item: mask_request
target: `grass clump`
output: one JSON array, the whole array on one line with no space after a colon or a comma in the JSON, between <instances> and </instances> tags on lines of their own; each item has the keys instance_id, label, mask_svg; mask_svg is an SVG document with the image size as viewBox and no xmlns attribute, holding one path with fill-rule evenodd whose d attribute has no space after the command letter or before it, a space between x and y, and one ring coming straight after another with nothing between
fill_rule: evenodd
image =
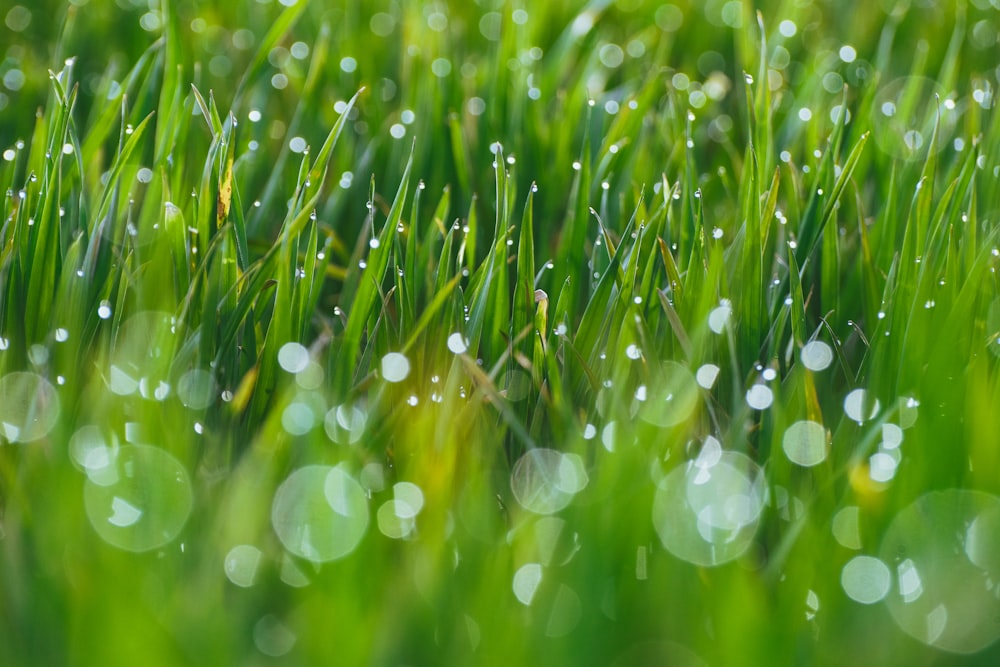
<instances>
[{"instance_id":1,"label":"grass clump","mask_svg":"<svg viewBox=\"0 0 1000 667\"><path fill-rule=\"evenodd\" d=\"M995 110L997 17L986 0L966 4L778 2L403 3L213 2L73 3L10 7L0 115L0 180L5 190L0 240L0 653L13 664L583 664L996 663L1000 628L996 405L1000 405L997 212L1000 208L1000 125Z\"/></svg>"}]
</instances>

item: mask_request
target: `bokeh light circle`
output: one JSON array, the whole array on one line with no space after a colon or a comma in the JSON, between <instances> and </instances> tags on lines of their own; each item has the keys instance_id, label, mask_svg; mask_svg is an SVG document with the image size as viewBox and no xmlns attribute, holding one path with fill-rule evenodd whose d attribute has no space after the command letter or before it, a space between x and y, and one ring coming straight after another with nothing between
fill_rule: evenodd
<instances>
[{"instance_id":1,"label":"bokeh light circle","mask_svg":"<svg viewBox=\"0 0 1000 667\"><path fill-rule=\"evenodd\" d=\"M108 451L109 455L102 458L105 464L101 469L88 469L88 477L84 487L84 500L86 513L97 534L109 544L128 551L143 552L163 546L177 537L191 513L193 498L191 483L187 471L176 458L164 450L154 446L136 445Z\"/></svg>"},{"instance_id":2,"label":"bokeh light circle","mask_svg":"<svg viewBox=\"0 0 1000 667\"><path fill-rule=\"evenodd\" d=\"M56 424L60 413L60 401L55 389L49 381L39 375L28 372L13 372L0 378L0 439L13 443L25 443L38 440L49 434Z\"/></svg>"},{"instance_id":3,"label":"bokeh light circle","mask_svg":"<svg viewBox=\"0 0 1000 667\"><path fill-rule=\"evenodd\" d=\"M296 469L277 489L272 506L272 525L283 546L292 554L317 563L340 559L351 553L361 540L369 524L369 511L364 490L342 467L311 465Z\"/></svg>"},{"instance_id":4,"label":"bokeh light circle","mask_svg":"<svg viewBox=\"0 0 1000 667\"><path fill-rule=\"evenodd\" d=\"M708 566L719 565L739 557L750 548L766 499L766 490L762 470L744 454L720 451L705 446L708 454L676 467L659 482L654 500L652 516L655 529L665 548L678 558L697 565Z\"/></svg>"},{"instance_id":5,"label":"bokeh light circle","mask_svg":"<svg viewBox=\"0 0 1000 667\"><path fill-rule=\"evenodd\" d=\"M881 546L880 555L891 571L893 587L886 600L892 617L902 630L919 641L942 650L963 654L977 653L1000 638L1000 536L1000 498L977 491L951 489L927 493L898 513L888 528Z\"/></svg>"}]
</instances>

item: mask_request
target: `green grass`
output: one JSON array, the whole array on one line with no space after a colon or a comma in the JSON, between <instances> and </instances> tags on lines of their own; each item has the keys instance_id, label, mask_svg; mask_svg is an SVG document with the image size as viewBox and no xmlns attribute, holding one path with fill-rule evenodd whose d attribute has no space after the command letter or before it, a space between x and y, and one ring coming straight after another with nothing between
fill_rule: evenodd
<instances>
[{"instance_id":1,"label":"green grass","mask_svg":"<svg viewBox=\"0 0 1000 667\"><path fill-rule=\"evenodd\" d=\"M377 3L50 0L2 7L0 83L0 664L602 665L995 664L1000 660L1000 281L1000 121L996 112L998 17L996 1L573 2Z\"/></svg>"}]
</instances>

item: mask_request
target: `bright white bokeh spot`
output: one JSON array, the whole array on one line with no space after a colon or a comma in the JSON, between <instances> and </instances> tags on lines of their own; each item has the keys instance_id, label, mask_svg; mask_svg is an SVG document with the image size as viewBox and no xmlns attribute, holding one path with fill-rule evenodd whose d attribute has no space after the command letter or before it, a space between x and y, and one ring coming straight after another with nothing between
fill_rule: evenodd
<instances>
[{"instance_id":1,"label":"bright white bokeh spot","mask_svg":"<svg viewBox=\"0 0 1000 667\"><path fill-rule=\"evenodd\" d=\"M867 391L863 389L855 389L848 394L845 398L844 407L845 412L848 417L859 424L861 424L875 417L879 413L880 405L877 399L873 400L869 399ZM871 401L868 417L865 416L865 406Z\"/></svg>"},{"instance_id":2,"label":"bright white bokeh spot","mask_svg":"<svg viewBox=\"0 0 1000 667\"><path fill-rule=\"evenodd\" d=\"M823 425L813 421L804 420L795 422L786 429L782 441L784 453L793 463L807 467L819 464L826 458L826 431Z\"/></svg>"},{"instance_id":3,"label":"bright white bokeh spot","mask_svg":"<svg viewBox=\"0 0 1000 667\"><path fill-rule=\"evenodd\" d=\"M872 455L869 459L869 475L872 481L883 483L891 481L895 475L898 465L896 460L891 456L884 452L879 452Z\"/></svg>"},{"instance_id":4,"label":"bright white bokeh spot","mask_svg":"<svg viewBox=\"0 0 1000 667\"><path fill-rule=\"evenodd\" d=\"M830 366L833 361L833 350L827 343L820 341L812 341L804 345L800 353L800 358L803 365L808 369L816 372L824 370Z\"/></svg>"},{"instance_id":5,"label":"bright white bokeh spot","mask_svg":"<svg viewBox=\"0 0 1000 667\"><path fill-rule=\"evenodd\" d=\"M711 364L703 364L697 371L695 377L698 385L705 389L712 389L717 379L721 369L717 365Z\"/></svg>"},{"instance_id":6,"label":"bright white bokeh spot","mask_svg":"<svg viewBox=\"0 0 1000 667\"><path fill-rule=\"evenodd\" d=\"M846 595L856 602L868 605L876 603L885 598L889 591L891 580L891 572L885 563L877 558L861 555L855 557L844 566L841 572L841 584Z\"/></svg>"},{"instance_id":7,"label":"bright white bokeh spot","mask_svg":"<svg viewBox=\"0 0 1000 667\"><path fill-rule=\"evenodd\" d=\"M710 329L717 334L721 334L729 321L732 314L732 308L728 300L723 300L720 305L710 312L708 318L708 324Z\"/></svg>"},{"instance_id":8,"label":"bright white bokeh spot","mask_svg":"<svg viewBox=\"0 0 1000 667\"><path fill-rule=\"evenodd\" d=\"M754 384L746 393L746 402L753 410L765 410L770 407L773 401L773 392L769 387L763 384Z\"/></svg>"},{"instance_id":9,"label":"bright white bokeh spot","mask_svg":"<svg viewBox=\"0 0 1000 667\"><path fill-rule=\"evenodd\" d=\"M512 586L514 594L518 601L527 606L531 605L543 577L542 566L537 563L529 563L520 567L514 574Z\"/></svg>"},{"instance_id":10,"label":"bright white bokeh spot","mask_svg":"<svg viewBox=\"0 0 1000 667\"><path fill-rule=\"evenodd\" d=\"M224 572L229 581L238 587L252 587L256 581L259 565L263 555L260 549L254 546L246 544L234 546L227 554L224 561Z\"/></svg>"},{"instance_id":11,"label":"bright white bokeh spot","mask_svg":"<svg viewBox=\"0 0 1000 667\"><path fill-rule=\"evenodd\" d=\"M890 423L886 423L882 425L882 448L887 450L899 448L903 440L903 430L898 425Z\"/></svg>"},{"instance_id":12,"label":"bright white bokeh spot","mask_svg":"<svg viewBox=\"0 0 1000 667\"><path fill-rule=\"evenodd\" d=\"M299 343L295 342L290 342L283 345L278 352L278 362L282 369L290 373L296 374L305 370L309 364L310 358L308 349Z\"/></svg>"},{"instance_id":13,"label":"bright white bokeh spot","mask_svg":"<svg viewBox=\"0 0 1000 667\"><path fill-rule=\"evenodd\" d=\"M839 50L838 54L840 59L845 63L851 63L855 61L857 57L857 53L854 47L850 45L844 45Z\"/></svg>"},{"instance_id":14,"label":"bright white bokeh spot","mask_svg":"<svg viewBox=\"0 0 1000 667\"><path fill-rule=\"evenodd\" d=\"M410 363L408 359L405 355L396 352L392 352L385 355L381 361L381 372L382 376L387 382L394 383L402 382L408 377L410 370Z\"/></svg>"},{"instance_id":15,"label":"bright white bokeh spot","mask_svg":"<svg viewBox=\"0 0 1000 667\"><path fill-rule=\"evenodd\" d=\"M779 31L781 35L787 38L791 37L795 35L797 31L797 26L794 21L788 20L787 19L780 22L779 27Z\"/></svg>"},{"instance_id":16,"label":"bright white bokeh spot","mask_svg":"<svg viewBox=\"0 0 1000 667\"><path fill-rule=\"evenodd\" d=\"M406 505L410 513L410 519L420 513L424 505L424 496L422 490L415 484L408 482L398 482L393 487L394 496L396 500Z\"/></svg>"},{"instance_id":17,"label":"bright white bokeh spot","mask_svg":"<svg viewBox=\"0 0 1000 667\"><path fill-rule=\"evenodd\" d=\"M464 354L468 349L469 341L460 332L455 332L450 334L447 340L447 346L450 351L455 354Z\"/></svg>"}]
</instances>

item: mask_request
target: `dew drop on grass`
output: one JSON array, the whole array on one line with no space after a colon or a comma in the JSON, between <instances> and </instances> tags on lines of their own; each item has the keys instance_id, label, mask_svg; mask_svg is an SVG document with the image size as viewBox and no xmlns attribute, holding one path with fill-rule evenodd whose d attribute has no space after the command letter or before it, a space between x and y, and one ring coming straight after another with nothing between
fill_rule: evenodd
<instances>
[{"instance_id":1,"label":"dew drop on grass","mask_svg":"<svg viewBox=\"0 0 1000 667\"><path fill-rule=\"evenodd\" d=\"M160 448L146 445L130 445L114 451L98 448L90 450L85 463L88 474L84 487L84 505L89 520L95 531L108 544L127 551L144 552L160 547L172 541L180 532L190 515L193 497L191 484L187 471L175 457Z\"/></svg>"},{"instance_id":2,"label":"dew drop on grass","mask_svg":"<svg viewBox=\"0 0 1000 667\"><path fill-rule=\"evenodd\" d=\"M366 531L369 520L369 512L365 494L360 485L341 467L310 465L296 470L279 486L274 497L271 516L272 525L283 546L292 554L317 563L343 558L354 551Z\"/></svg>"},{"instance_id":3,"label":"dew drop on grass","mask_svg":"<svg viewBox=\"0 0 1000 667\"><path fill-rule=\"evenodd\" d=\"M798 465L806 467L814 466L826 459L826 431L823 425L813 421L804 420L795 422L786 429L782 441L783 449L789 460Z\"/></svg>"},{"instance_id":4,"label":"dew drop on grass","mask_svg":"<svg viewBox=\"0 0 1000 667\"><path fill-rule=\"evenodd\" d=\"M381 361L381 372L382 376L387 382L394 383L401 382L406 379L410 371L410 363L407 357L400 353L392 352L385 355Z\"/></svg>"},{"instance_id":5,"label":"dew drop on grass","mask_svg":"<svg viewBox=\"0 0 1000 667\"><path fill-rule=\"evenodd\" d=\"M50 382L41 376L30 372L13 372L0 378L0 437L8 442L15 443L26 443L41 439L50 433L57 423L60 413L60 400L55 388Z\"/></svg>"},{"instance_id":6,"label":"dew drop on grass","mask_svg":"<svg viewBox=\"0 0 1000 667\"><path fill-rule=\"evenodd\" d=\"M244 588L253 586L256 581L259 565L263 554L259 548L246 544L242 544L233 547L227 554L224 561L224 572L229 581L235 585Z\"/></svg>"},{"instance_id":7,"label":"dew drop on grass","mask_svg":"<svg viewBox=\"0 0 1000 667\"><path fill-rule=\"evenodd\" d=\"M874 604L884 599L890 590L891 574L889 569L884 562L875 557L861 555L855 557L844 566L841 572L841 585L846 595L856 602L867 605Z\"/></svg>"},{"instance_id":8,"label":"dew drop on grass","mask_svg":"<svg viewBox=\"0 0 1000 667\"><path fill-rule=\"evenodd\" d=\"M763 384L754 384L746 393L746 402L753 410L765 410L770 407L773 401L773 393L770 388Z\"/></svg>"}]
</instances>

